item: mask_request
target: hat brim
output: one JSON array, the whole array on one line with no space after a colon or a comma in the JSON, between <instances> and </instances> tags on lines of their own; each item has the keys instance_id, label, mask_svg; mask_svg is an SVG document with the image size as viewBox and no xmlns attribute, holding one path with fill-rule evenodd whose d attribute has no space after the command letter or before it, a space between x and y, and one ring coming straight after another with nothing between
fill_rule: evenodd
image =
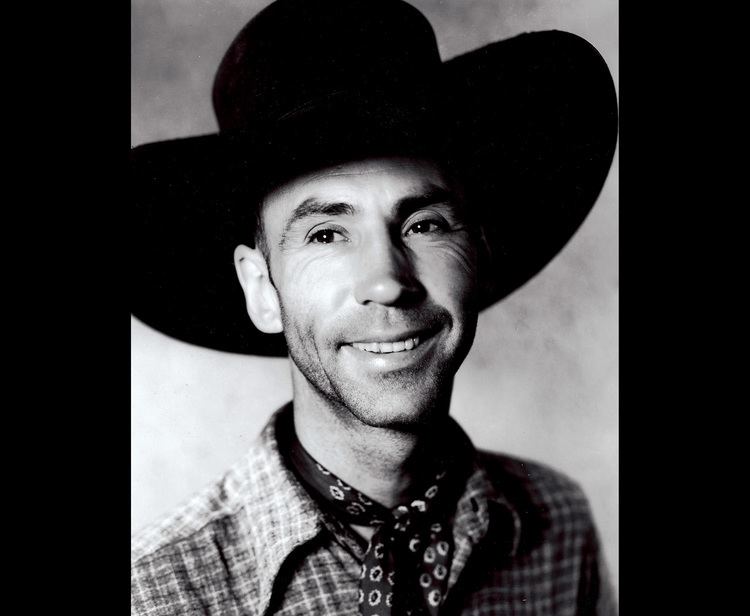
<instances>
[{"instance_id":1,"label":"hat brim","mask_svg":"<svg viewBox=\"0 0 750 616\"><path fill-rule=\"evenodd\" d=\"M609 171L617 138L617 100L610 72L598 52L586 40L568 33L551 31L526 34L485 46L444 63L443 117L453 119L444 127L472 207L477 208L490 251L489 260L482 264L482 309L503 298L537 274L567 243L595 203ZM143 145L131 150L131 193L134 204L133 231L132 312L138 319L173 338L222 351L268 356L286 355L284 336L263 334L250 322L232 258L235 245L252 241L253 205L246 192L227 179L227 169L236 168L235 153L222 136L214 134ZM246 171L254 169L252 159L243 166Z\"/></svg>"}]
</instances>

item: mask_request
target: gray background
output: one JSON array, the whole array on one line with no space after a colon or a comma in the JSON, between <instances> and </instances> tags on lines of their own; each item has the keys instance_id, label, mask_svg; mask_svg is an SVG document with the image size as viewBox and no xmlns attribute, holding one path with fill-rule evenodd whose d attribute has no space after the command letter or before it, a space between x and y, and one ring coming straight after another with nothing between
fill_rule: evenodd
<instances>
[{"instance_id":1,"label":"gray background","mask_svg":"<svg viewBox=\"0 0 750 616\"><path fill-rule=\"evenodd\" d=\"M615 586L618 574L618 175L617 156L599 200L576 236L545 270L510 297L481 314L475 345L457 376L451 412L478 446L539 460L560 469L580 482L589 496ZM292 397L287 359L261 359L212 351L175 341L132 319L132 506L132 526L135 530L172 508L239 459L273 410ZM269 0L132 0L132 145L163 139L212 132L217 128L210 102L211 79L224 52L237 31ZM559 29L577 33L596 45L618 81L618 4L616 0L410 0L432 21L444 59L501 38L531 30Z\"/></svg>"}]
</instances>

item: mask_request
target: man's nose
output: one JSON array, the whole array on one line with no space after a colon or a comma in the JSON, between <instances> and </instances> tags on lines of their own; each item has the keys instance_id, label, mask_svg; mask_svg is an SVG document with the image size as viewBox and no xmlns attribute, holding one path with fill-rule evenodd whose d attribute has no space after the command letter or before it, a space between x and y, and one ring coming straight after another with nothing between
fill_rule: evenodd
<instances>
[{"instance_id":1,"label":"man's nose","mask_svg":"<svg viewBox=\"0 0 750 616\"><path fill-rule=\"evenodd\" d=\"M424 288L418 280L412 259L406 248L396 239L392 238L367 241L360 254L359 265L354 292L356 301L361 304L374 303L385 305L410 304L422 298L424 294Z\"/></svg>"}]
</instances>

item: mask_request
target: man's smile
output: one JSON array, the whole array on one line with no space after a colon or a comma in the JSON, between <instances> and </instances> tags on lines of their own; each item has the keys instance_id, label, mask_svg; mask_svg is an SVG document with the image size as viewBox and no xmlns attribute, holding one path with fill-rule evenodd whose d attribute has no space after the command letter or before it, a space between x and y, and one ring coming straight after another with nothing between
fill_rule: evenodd
<instances>
[{"instance_id":1,"label":"man's smile","mask_svg":"<svg viewBox=\"0 0 750 616\"><path fill-rule=\"evenodd\" d=\"M361 370L366 367L370 370L390 372L396 370L411 369L423 369L427 367L426 359L435 348L436 341L440 339L439 333L441 328L423 329L412 336L395 335L388 339L384 336L374 336L377 340L363 340L342 345L339 350L348 361L353 361L355 366L360 366L354 370Z\"/></svg>"},{"instance_id":2,"label":"man's smile","mask_svg":"<svg viewBox=\"0 0 750 616\"><path fill-rule=\"evenodd\" d=\"M391 342L358 342L352 343L352 346L360 350L372 353L394 353L406 350L411 350L419 345L420 338L417 336Z\"/></svg>"},{"instance_id":3,"label":"man's smile","mask_svg":"<svg viewBox=\"0 0 750 616\"><path fill-rule=\"evenodd\" d=\"M435 335L442 327L437 324L425 327L401 327L397 330L386 331L388 330L372 331L366 334L358 335L355 340L341 344L364 352L376 354L385 354L400 353L415 349Z\"/></svg>"}]
</instances>

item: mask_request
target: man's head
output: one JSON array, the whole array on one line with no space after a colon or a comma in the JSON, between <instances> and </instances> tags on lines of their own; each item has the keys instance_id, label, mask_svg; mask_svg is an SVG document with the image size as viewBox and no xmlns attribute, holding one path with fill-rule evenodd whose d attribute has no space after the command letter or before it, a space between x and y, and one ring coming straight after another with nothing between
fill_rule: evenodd
<instances>
[{"instance_id":1,"label":"man's head","mask_svg":"<svg viewBox=\"0 0 750 616\"><path fill-rule=\"evenodd\" d=\"M453 378L473 341L477 315L477 233L465 210L460 188L436 162L411 158L378 158L344 164L301 176L271 191L264 200L261 217L264 248L236 247L235 262L251 319L257 328L267 333L284 332L293 366L295 396L319 396L370 426L405 427L425 422L433 412L447 410Z\"/></svg>"},{"instance_id":2,"label":"man's head","mask_svg":"<svg viewBox=\"0 0 750 616\"><path fill-rule=\"evenodd\" d=\"M447 161L463 183L473 216L481 223L491 259L482 260L480 308L488 307L522 285L543 268L567 242L591 209L609 169L617 134L616 94L605 62L584 39L558 31L531 33L491 44L442 62L432 27L423 15L405 2L275 0L248 23L227 50L215 78L213 95L219 133L140 146L132 152L131 192L135 204L133 313L147 324L181 340L223 351L280 357L288 351L282 335L267 336L250 324L240 299L234 269L227 257L238 243L247 241L249 202L313 168L329 168L342 161L407 154L414 158L436 155ZM264 223L271 268L270 287L280 295L279 319L285 311L292 322L291 298L287 296L284 264L292 255L280 252ZM381 311L387 314L406 312L401 308ZM300 353L293 349L293 358L302 365ZM424 300L427 311L432 302L429 292Z\"/></svg>"}]
</instances>

